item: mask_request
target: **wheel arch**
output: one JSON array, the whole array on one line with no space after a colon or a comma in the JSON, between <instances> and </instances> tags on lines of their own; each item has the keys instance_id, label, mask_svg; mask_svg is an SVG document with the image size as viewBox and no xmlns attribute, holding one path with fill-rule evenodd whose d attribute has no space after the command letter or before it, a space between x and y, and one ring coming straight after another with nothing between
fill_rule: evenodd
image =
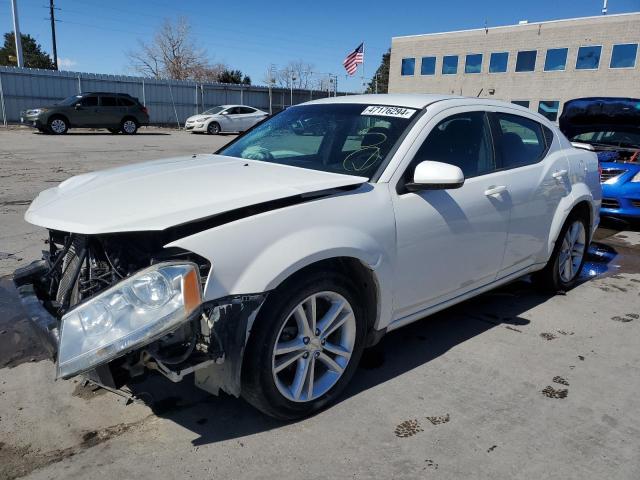
<instances>
[{"instance_id":1,"label":"wheel arch","mask_svg":"<svg viewBox=\"0 0 640 480\"><path fill-rule=\"evenodd\" d=\"M552 223L551 229L548 241L546 256L548 260L553 250L561 230L567 219L573 214L577 212L584 216L587 221L587 232L590 240L593 234L597 213L594 209L593 204L593 197L588 192L582 192L582 194L577 196L572 199L566 197L565 205L558 209Z\"/></svg>"}]
</instances>

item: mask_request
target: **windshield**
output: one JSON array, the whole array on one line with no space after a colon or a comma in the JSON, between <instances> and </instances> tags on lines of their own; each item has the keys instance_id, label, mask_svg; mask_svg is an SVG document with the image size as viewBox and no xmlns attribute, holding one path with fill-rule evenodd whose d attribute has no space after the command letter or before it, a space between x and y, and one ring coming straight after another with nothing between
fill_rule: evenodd
<instances>
[{"instance_id":1,"label":"windshield","mask_svg":"<svg viewBox=\"0 0 640 480\"><path fill-rule=\"evenodd\" d=\"M318 104L291 107L261 124L219 152L223 155L246 159L258 160L311 169L371 178L388 155L417 114L417 110L403 107L371 106L360 104Z\"/></svg>"},{"instance_id":2,"label":"windshield","mask_svg":"<svg viewBox=\"0 0 640 480\"><path fill-rule=\"evenodd\" d=\"M220 112L225 108L221 106L217 106L212 108L211 108L201 113L204 115L211 115L216 114Z\"/></svg>"},{"instance_id":3,"label":"windshield","mask_svg":"<svg viewBox=\"0 0 640 480\"><path fill-rule=\"evenodd\" d=\"M640 130L633 131L623 130L614 130L607 128L606 130L596 129L592 131L583 132L572 137L570 141L582 142L597 145L620 147L630 147L628 148L640 147Z\"/></svg>"},{"instance_id":4,"label":"windshield","mask_svg":"<svg viewBox=\"0 0 640 480\"><path fill-rule=\"evenodd\" d=\"M81 95L74 95L69 97L68 97L61 101L56 104L57 105L67 106L74 105L81 99Z\"/></svg>"}]
</instances>

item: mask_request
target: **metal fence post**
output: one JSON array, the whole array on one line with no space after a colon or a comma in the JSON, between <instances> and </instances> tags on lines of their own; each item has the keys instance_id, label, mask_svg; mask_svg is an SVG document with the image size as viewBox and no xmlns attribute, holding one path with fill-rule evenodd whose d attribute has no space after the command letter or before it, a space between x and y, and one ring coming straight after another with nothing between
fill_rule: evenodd
<instances>
[{"instance_id":1,"label":"metal fence post","mask_svg":"<svg viewBox=\"0 0 640 480\"><path fill-rule=\"evenodd\" d=\"M145 82L143 78L142 81L142 92L143 106L147 107L146 106L146 102L145 87Z\"/></svg>"},{"instance_id":2,"label":"metal fence post","mask_svg":"<svg viewBox=\"0 0 640 480\"><path fill-rule=\"evenodd\" d=\"M7 121L5 108L4 95L2 83L2 77L0 73L0 101L3 118L3 123L6 129L7 127L8 129L8 125Z\"/></svg>"},{"instance_id":3,"label":"metal fence post","mask_svg":"<svg viewBox=\"0 0 640 480\"><path fill-rule=\"evenodd\" d=\"M78 83L78 93L81 94L82 94L82 92L81 77L79 76L77 77Z\"/></svg>"},{"instance_id":4,"label":"metal fence post","mask_svg":"<svg viewBox=\"0 0 640 480\"><path fill-rule=\"evenodd\" d=\"M171 82L172 81L168 80L168 84L170 96L173 107L174 112L176 119L178 129L181 129L181 127L175 103L172 93Z\"/></svg>"}]
</instances>

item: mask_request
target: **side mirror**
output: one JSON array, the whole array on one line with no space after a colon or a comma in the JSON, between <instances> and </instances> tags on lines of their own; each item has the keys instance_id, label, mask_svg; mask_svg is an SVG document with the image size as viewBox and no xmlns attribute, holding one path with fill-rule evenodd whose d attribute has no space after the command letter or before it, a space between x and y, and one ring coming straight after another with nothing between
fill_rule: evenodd
<instances>
[{"instance_id":1,"label":"side mirror","mask_svg":"<svg viewBox=\"0 0 640 480\"><path fill-rule=\"evenodd\" d=\"M76 103L74 106L75 109L78 110L81 108L81 103Z\"/></svg>"},{"instance_id":2,"label":"side mirror","mask_svg":"<svg viewBox=\"0 0 640 480\"><path fill-rule=\"evenodd\" d=\"M413 182L407 183L406 188L410 191L432 190L441 189L454 189L459 188L465 183L464 175L461 169L457 166L445 163L432 161L423 161L416 166L413 177Z\"/></svg>"},{"instance_id":3,"label":"side mirror","mask_svg":"<svg viewBox=\"0 0 640 480\"><path fill-rule=\"evenodd\" d=\"M224 111L219 114L223 115L228 115L229 113L228 111Z\"/></svg>"}]
</instances>

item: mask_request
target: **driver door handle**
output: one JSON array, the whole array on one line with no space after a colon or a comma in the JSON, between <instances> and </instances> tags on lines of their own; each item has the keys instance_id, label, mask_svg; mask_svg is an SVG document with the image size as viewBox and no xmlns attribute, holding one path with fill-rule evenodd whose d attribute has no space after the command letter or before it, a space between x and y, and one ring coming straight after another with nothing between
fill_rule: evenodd
<instances>
[{"instance_id":1,"label":"driver door handle","mask_svg":"<svg viewBox=\"0 0 640 480\"><path fill-rule=\"evenodd\" d=\"M484 195L488 197L491 196L496 196L507 191L507 187L502 185L498 186L493 186L484 191Z\"/></svg>"},{"instance_id":2,"label":"driver door handle","mask_svg":"<svg viewBox=\"0 0 640 480\"><path fill-rule=\"evenodd\" d=\"M560 179L568 174L568 171L565 169L560 169L562 170L558 170L552 173L552 177L556 179Z\"/></svg>"}]
</instances>

